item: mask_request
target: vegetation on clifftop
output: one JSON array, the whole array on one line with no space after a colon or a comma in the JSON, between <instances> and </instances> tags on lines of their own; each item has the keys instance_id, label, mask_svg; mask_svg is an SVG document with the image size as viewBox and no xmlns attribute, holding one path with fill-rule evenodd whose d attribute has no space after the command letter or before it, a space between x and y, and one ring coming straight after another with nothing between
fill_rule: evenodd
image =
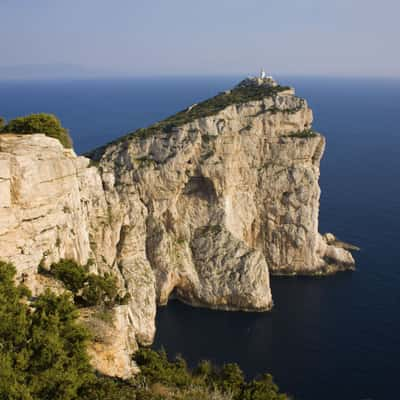
<instances>
[{"instance_id":1,"label":"vegetation on clifftop","mask_svg":"<svg viewBox=\"0 0 400 400\"><path fill-rule=\"evenodd\" d=\"M290 89L289 87L279 86L272 87L264 86L256 87L237 87L229 91L223 92L198 104L192 106L169 117L164 120L149 127L140 129L131 134L141 137L146 137L159 132L171 132L172 129L191 122L197 119L207 117L216 114L227 107L234 104L241 104L277 95L279 92Z\"/></svg>"},{"instance_id":2,"label":"vegetation on clifftop","mask_svg":"<svg viewBox=\"0 0 400 400\"><path fill-rule=\"evenodd\" d=\"M194 105L171 116L146 128L141 128L122 137L108 144L113 144L114 144L130 138L146 138L161 133L169 133L175 128L194 121L194 120L214 115L231 105L237 104L241 104L253 101L262 100L263 98L276 96L280 92L290 89L290 87L277 85L279 86L260 86L256 87L252 86L238 86L228 91L223 92L211 98ZM102 155L102 150L108 146L106 145L91 152L85 155L91 158L98 159Z\"/></svg>"},{"instance_id":3,"label":"vegetation on clifftop","mask_svg":"<svg viewBox=\"0 0 400 400\"><path fill-rule=\"evenodd\" d=\"M288 396L280 392L271 375L266 374L255 380L246 381L243 373L237 364L226 364L219 368L207 361L201 361L194 370L190 370L182 357L178 356L173 360L168 359L165 350L155 351L150 349L142 348L135 355L135 360L142 372L130 381L123 381L105 377L99 377L94 381L82 388L81 395L86 400L230 400L289 400Z\"/></svg>"},{"instance_id":4,"label":"vegetation on clifftop","mask_svg":"<svg viewBox=\"0 0 400 400\"><path fill-rule=\"evenodd\" d=\"M0 262L0 399L11 400L186 400L288 400L287 396L281 393L270 375L264 375L256 380L246 381L243 373L236 364L227 364L219 368L206 361L201 362L192 372L188 367L184 359L180 357L169 360L165 351L156 352L150 349L140 349L135 355L135 360L142 372L128 381L98 375L90 365L86 347L92 335L78 322L79 312L69 294L55 295L48 290L33 300L28 289L22 285L15 285L15 267L8 263ZM68 275L66 271L68 264L63 263L63 272L57 270L74 291L81 285L83 275L78 270Z\"/></svg>"},{"instance_id":5,"label":"vegetation on clifftop","mask_svg":"<svg viewBox=\"0 0 400 400\"><path fill-rule=\"evenodd\" d=\"M51 114L39 113L13 119L6 124L5 123L4 119L0 118L0 133L10 133L27 134L42 133L50 137L58 139L65 148L72 148L72 140L67 129L63 128L59 119L55 115Z\"/></svg>"}]
</instances>

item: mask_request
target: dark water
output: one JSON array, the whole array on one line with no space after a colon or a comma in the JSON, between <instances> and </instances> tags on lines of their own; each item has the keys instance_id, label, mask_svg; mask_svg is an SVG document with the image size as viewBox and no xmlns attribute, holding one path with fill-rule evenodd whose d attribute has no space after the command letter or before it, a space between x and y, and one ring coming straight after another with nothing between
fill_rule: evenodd
<instances>
[{"instance_id":1,"label":"dark water","mask_svg":"<svg viewBox=\"0 0 400 400\"><path fill-rule=\"evenodd\" d=\"M192 365L203 359L210 359L218 363L238 362L249 377L268 371L274 375L282 389L295 395L297 399L398 399L397 381L400 370L400 278L399 265L400 231L400 81L370 80L291 78L282 81L296 85L298 94L307 98L315 113L315 127L327 136L327 149L321 167L321 182L322 192L320 218L321 232L332 231L344 240L359 245L363 250L356 255L358 270L353 273L344 273L328 278L272 278L272 288L275 306L271 313L231 313L196 309L174 302L158 311L156 347L163 345L171 354L182 353ZM70 129L78 152L89 150L135 128L149 124L233 84L236 78L188 78L174 79L14 83L0 83L0 114L8 118L27 113L40 111L56 113Z\"/></svg>"}]
</instances>

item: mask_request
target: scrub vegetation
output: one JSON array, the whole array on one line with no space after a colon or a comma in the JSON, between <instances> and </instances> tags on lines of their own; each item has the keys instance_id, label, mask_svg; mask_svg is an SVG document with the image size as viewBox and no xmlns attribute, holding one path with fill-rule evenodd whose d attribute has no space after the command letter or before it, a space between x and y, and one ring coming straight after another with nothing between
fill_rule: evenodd
<instances>
[{"instance_id":1,"label":"scrub vegetation","mask_svg":"<svg viewBox=\"0 0 400 400\"><path fill-rule=\"evenodd\" d=\"M89 265L82 266L71 260L61 260L57 263L53 263L48 270L39 265L39 272L45 275L49 275L62 282L66 288L73 293L74 301L77 306L91 307L92 306L102 306L110 308L119 304L125 304L129 299L129 294L121 297L118 292L117 282L115 277L109 274L102 276L91 273L89 273Z\"/></svg>"},{"instance_id":2,"label":"scrub vegetation","mask_svg":"<svg viewBox=\"0 0 400 400\"><path fill-rule=\"evenodd\" d=\"M290 87L277 85L279 86L261 86L257 87L251 86L238 86L231 90L224 92L204 101L194 105L146 128L140 128L128 134L93 151L86 154L87 157L98 160L101 157L106 147L111 144L115 144L125 140L134 138L143 139L155 135L165 133L171 133L176 128L185 124L192 122L197 119L214 115L231 105L238 105L253 101L261 100L267 97L273 97L277 95L281 92L290 89Z\"/></svg>"},{"instance_id":3,"label":"scrub vegetation","mask_svg":"<svg viewBox=\"0 0 400 400\"><path fill-rule=\"evenodd\" d=\"M67 129L63 128L59 119L55 115L51 114L40 113L38 114L33 114L26 116L16 118L11 120L6 124L4 119L0 117L0 133L8 133L29 134L42 133L50 137L58 139L65 148L72 148L72 140Z\"/></svg>"},{"instance_id":4,"label":"scrub vegetation","mask_svg":"<svg viewBox=\"0 0 400 400\"><path fill-rule=\"evenodd\" d=\"M285 137L302 138L308 138L318 136L318 134L314 131L311 129L306 129L302 131L300 131L292 132L286 135L285 136Z\"/></svg>"},{"instance_id":5,"label":"scrub vegetation","mask_svg":"<svg viewBox=\"0 0 400 400\"><path fill-rule=\"evenodd\" d=\"M188 400L289 400L288 396L281 393L270 375L266 374L255 380L246 381L243 373L237 364L227 364L221 367L216 367L208 361L201 361L192 371L181 356L171 361L164 350L156 351L145 348L140 349L133 357L142 371L133 378L125 381L118 379L99 375L90 365L87 350L87 346L92 337L88 330L78 321L79 310L75 305L70 293L55 295L48 290L43 294L33 299L25 286L15 283L16 268L11 264L0 261L0 399L15 400ZM64 261L51 267L51 273L60 278L73 294L79 292L91 276L84 270L79 269L71 261Z\"/></svg>"}]
</instances>

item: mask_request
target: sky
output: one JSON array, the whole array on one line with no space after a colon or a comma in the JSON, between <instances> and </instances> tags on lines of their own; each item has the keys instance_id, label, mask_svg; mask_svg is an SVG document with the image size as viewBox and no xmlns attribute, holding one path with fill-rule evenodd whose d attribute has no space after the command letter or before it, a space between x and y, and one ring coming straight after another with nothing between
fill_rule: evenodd
<instances>
[{"instance_id":1,"label":"sky","mask_svg":"<svg viewBox=\"0 0 400 400\"><path fill-rule=\"evenodd\" d=\"M224 75L257 73L261 67L274 74L353 76L375 76L400 77L400 53L399 49L400 31L400 0L209 0L0 0L0 78L12 75L65 74L102 76Z\"/></svg>"}]
</instances>

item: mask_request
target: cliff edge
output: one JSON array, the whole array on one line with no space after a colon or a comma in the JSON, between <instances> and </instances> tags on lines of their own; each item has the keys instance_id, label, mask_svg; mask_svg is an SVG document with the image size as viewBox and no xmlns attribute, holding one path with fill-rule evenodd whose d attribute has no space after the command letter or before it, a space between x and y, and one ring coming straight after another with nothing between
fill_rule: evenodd
<instances>
[{"instance_id":1,"label":"cliff edge","mask_svg":"<svg viewBox=\"0 0 400 400\"><path fill-rule=\"evenodd\" d=\"M100 274L110 272L117 276L121 292L131 294L129 304L116 307L113 329L108 330L108 339L93 349L96 368L107 374L127 377L134 369L128 356L140 344L150 344L154 338L156 305L164 305L172 296L192 305L218 309L264 311L273 306L268 274L326 274L354 267L354 259L346 247L331 234L321 236L318 231L319 196L319 164L325 148L325 138L312 130L312 112L305 100L295 96L294 89L257 79L247 79L231 90L189 108L148 128L139 130L90 153L89 158L76 156L73 150L63 148L57 140L41 135L0 134L0 257L15 264L20 278L38 293L46 286L38 273L38 264L47 265L62 258L71 258L82 264L92 259L92 271Z\"/></svg>"}]
</instances>

